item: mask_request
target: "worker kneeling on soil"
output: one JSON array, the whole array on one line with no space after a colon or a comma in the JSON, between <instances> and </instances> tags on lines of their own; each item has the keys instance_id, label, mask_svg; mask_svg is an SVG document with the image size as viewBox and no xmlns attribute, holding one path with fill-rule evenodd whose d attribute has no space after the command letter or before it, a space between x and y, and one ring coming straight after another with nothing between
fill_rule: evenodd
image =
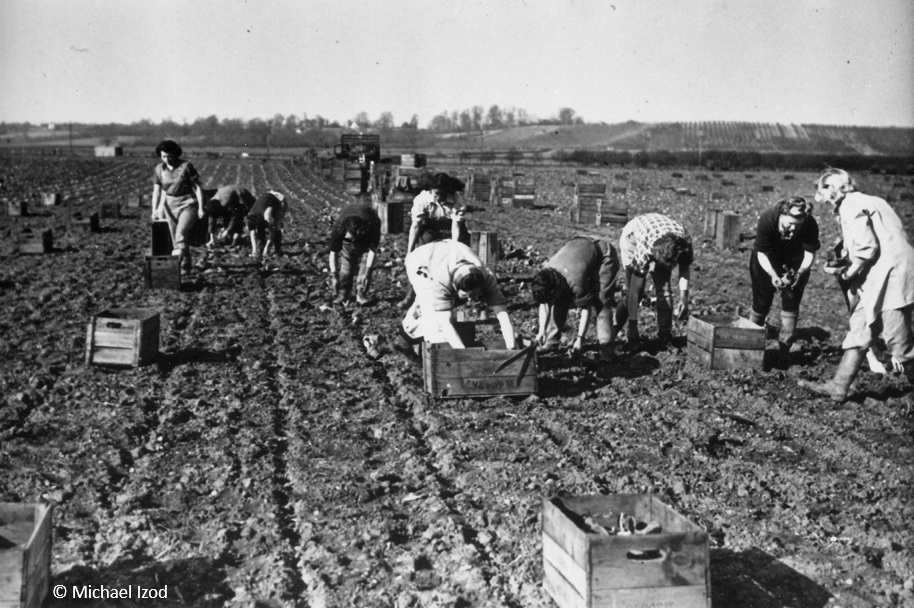
<instances>
[{"instance_id":1,"label":"worker kneeling on soil","mask_svg":"<svg viewBox=\"0 0 914 608\"><path fill-rule=\"evenodd\" d=\"M570 353L579 353L594 309L597 313L596 324L601 357L606 360L611 359L614 339L612 319L614 302L613 292L619 267L619 258L609 239L595 239L580 235L567 243L533 276L532 289L533 300L539 305L537 343L539 353L557 350L570 307L581 309L579 325Z\"/></svg>"},{"instance_id":2,"label":"worker kneeling on soil","mask_svg":"<svg viewBox=\"0 0 914 608\"><path fill-rule=\"evenodd\" d=\"M828 202L839 220L848 263L827 269L847 285L850 311L849 330L842 344L844 354L833 379L822 384L799 380L799 385L814 392L829 396L836 402L843 402L874 338L881 333L890 354L893 370L904 372L909 382L914 385L914 330L911 323L914 310L914 249L909 242L900 217L884 199L859 193L849 175L841 169L829 169L817 181L816 202Z\"/></svg>"},{"instance_id":3,"label":"worker kneeling on soil","mask_svg":"<svg viewBox=\"0 0 914 608\"><path fill-rule=\"evenodd\" d=\"M250 191L237 185L221 186L209 196L207 207L209 226L209 240L206 247L212 247L230 242L233 246L240 244L244 227L244 220L250 209L254 206L256 199Z\"/></svg>"},{"instance_id":4,"label":"worker kneeling on soil","mask_svg":"<svg viewBox=\"0 0 914 608\"><path fill-rule=\"evenodd\" d=\"M794 342L800 304L815 256L815 252L820 248L818 224L812 214L812 205L800 196L782 200L761 214L758 222L755 245L749 267L752 286L752 309L749 319L757 325L764 326L776 291L781 290L781 314L780 345L783 352L797 352L800 345Z\"/></svg>"},{"instance_id":5,"label":"worker kneeling on soil","mask_svg":"<svg viewBox=\"0 0 914 608\"><path fill-rule=\"evenodd\" d=\"M422 339L432 343L446 342L456 349L466 348L454 325L455 308L469 301L486 303L497 318L507 349L516 349L515 329L507 312L506 301L498 287L495 276L484 267L480 259L468 246L453 240L432 242L417 248L406 257L405 263L408 278L416 293L416 299L403 319L398 349L403 350Z\"/></svg>"},{"instance_id":6,"label":"worker kneeling on soil","mask_svg":"<svg viewBox=\"0 0 914 608\"><path fill-rule=\"evenodd\" d=\"M329 269L331 276L331 287L339 301L346 302L352 300L353 275L357 273L356 290L356 301L360 304L367 304L369 300L367 294L370 287L371 277L381 236L381 222L377 213L369 204L362 202L345 206L331 229L329 241ZM359 269L360 259L367 253L364 265Z\"/></svg>"},{"instance_id":7,"label":"worker kneeling on soil","mask_svg":"<svg viewBox=\"0 0 914 608\"><path fill-rule=\"evenodd\" d=\"M262 256L269 255L271 247L277 255L282 255L282 230L287 207L284 195L275 191L268 191L257 198L253 206L248 212L246 220L250 235L252 250L251 257L259 260Z\"/></svg>"},{"instance_id":8,"label":"worker kneeling on soil","mask_svg":"<svg viewBox=\"0 0 914 608\"><path fill-rule=\"evenodd\" d=\"M624 226L620 236L619 253L624 271L628 296L617 306L615 317L615 329L617 334L627 322L627 340L631 345L640 342L638 326L638 307L644 293L646 275L650 272L655 291L658 331L660 342L669 343L672 338L672 323L674 315L681 320L688 316L690 268L694 255L690 236L681 224L662 214L652 213L636 216ZM680 299L674 312L670 284L673 267L678 267Z\"/></svg>"}]
</instances>

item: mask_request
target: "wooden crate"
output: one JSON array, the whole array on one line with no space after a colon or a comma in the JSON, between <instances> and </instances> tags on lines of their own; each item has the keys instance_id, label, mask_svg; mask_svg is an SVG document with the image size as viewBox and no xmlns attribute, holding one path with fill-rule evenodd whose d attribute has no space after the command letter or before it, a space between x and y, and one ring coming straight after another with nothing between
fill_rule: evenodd
<instances>
[{"instance_id":1,"label":"wooden crate","mask_svg":"<svg viewBox=\"0 0 914 608\"><path fill-rule=\"evenodd\" d=\"M704 530L652 496L619 494L550 498L543 502L543 548L544 588L560 608L630 608L648 606L687 608L711 608L708 534ZM587 516L608 527L613 518L617 524L620 513L635 517L636 521L660 523L659 534L607 535L594 533L584 521Z\"/></svg>"},{"instance_id":2,"label":"wooden crate","mask_svg":"<svg viewBox=\"0 0 914 608\"><path fill-rule=\"evenodd\" d=\"M423 371L425 388L435 398L454 398L470 396L523 395L535 394L537 390L537 364L535 348L528 348L521 351L483 346L473 346L463 349L453 349L446 343L423 343Z\"/></svg>"},{"instance_id":3,"label":"wooden crate","mask_svg":"<svg viewBox=\"0 0 914 608\"><path fill-rule=\"evenodd\" d=\"M535 207L536 195L536 191L535 180L529 178L525 179L517 178L515 182L512 206L520 208L531 209Z\"/></svg>"},{"instance_id":4,"label":"wooden crate","mask_svg":"<svg viewBox=\"0 0 914 608\"><path fill-rule=\"evenodd\" d=\"M39 503L12 503L0 502L0 538L7 542L0 542L0 608L40 608L49 590L52 549L52 506Z\"/></svg>"},{"instance_id":5,"label":"wooden crate","mask_svg":"<svg viewBox=\"0 0 914 608\"><path fill-rule=\"evenodd\" d=\"M404 232L406 205L405 200L392 200L387 202L375 202L375 208L381 221L381 234L400 234Z\"/></svg>"},{"instance_id":6,"label":"wooden crate","mask_svg":"<svg viewBox=\"0 0 914 608\"><path fill-rule=\"evenodd\" d=\"M8 216L13 217L22 217L28 215L27 207L27 203L24 201L7 201L7 210Z\"/></svg>"},{"instance_id":7,"label":"wooden crate","mask_svg":"<svg viewBox=\"0 0 914 608\"><path fill-rule=\"evenodd\" d=\"M29 228L25 228L17 234L17 248L20 254L41 254L53 252L53 234L51 229L47 229L42 231L36 231Z\"/></svg>"},{"instance_id":8,"label":"wooden crate","mask_svg":"<svg viewBox=\"0 0 914 608\"><path fill-rule=\"evenodd\" d=\"M724 210L718 209L709 209L705 211L704 231L704 235L712 239L716 238L719 220L719 219Z\"/></svg>"},{"instance_id":9,"label":"wooden crate","mask_svg":"<svg viewBox=\"0 0 914 608\"><path fill-rule=\"evenodd\" d=\"M78 212L71 217L70 228L71 232L82 234L93 233L97 233L101 231L99 217L99 213L93 213L87 217Z\"/></svg>"},{"instance_id":10,"label":"wooden crate","mask_svg":"<svg viewBox=\"0 0 914 608\"><path fill-rule=\"evenodd\" d=\"M162 256L146 256L144 265L143 274L145 287L149 289L166 289L181 290L181 275L180 260L179 256L169 255Z\"/></svg>"},{"instance_id":11,"label":"wooden crate","mask_svg":"<svg viewBox=\"0 0 914 608\"><path fill-rule=\"evenodd\" d=\"M136 209L150 207L151 195L145 194L138 192L137 193L125 196L124 207Z\"/></svg>"},{"instance_id":12,"label":"wooden crate","mask_svg":"<svg viewBox=\"0 0 914 608\"><path fill-rule=\"evenodd\" d=\"M500 258L500 254L497 231L470 231L471 247L476 253L485 266L491 268L495 268L497 262Z\"/></svg>"},{"instance_id":13,"label":"wooden crate","mask_svg":"<svg viewBox=\"0 0 914 608\"><path fill-rule=\"evenodd\" d=\"M737 318L721 315L693 316L689 319L687 329L688 338L687 353L703 365L712 369L736 369L740 368L763 369L766 340L766 331L764 327L756 325L747 319L741 317Z\"/></svg>"},{"instance_id":14,"label":"wooden crate","mask_svg":"<svg viewBox=\"0 0 914 608\"><path fill-rule=\"evenodd\" d=\"M99 204L99 208L98 212L101 219L121 219L121 206L119 202L103 202Z\"/></svg>"},{"instance_id":15,"label":"wooden crate","mask_svg":"<svg viewBox=\"0 0 914 608\"><path fill-rule=\"evenodd\" d=\"M150 237L151 235L150 255L155 256L171 255L173 248L171 233L167 220L153 220L150 224Z\"/></svg>"},{"instance_id":16,"label":"wooden crate","mask_svg":"<svg viewBox=\"0 0 914 608\"><path fill-rule=\"evenodd\" d=\"M724 212L719 217L717 222L716 239L716 244L719 249L724 249L737 247L740 242L740 218L739 214L732 212Z\"/></svg>"},{"instance_id":17,"label":"wooden crate","mask_svg":"<svg viewBox=\"0 0 914 608\"><path fill-rule=\"evenodd\" d=\"M160 322L158 311L154 309L132 308L116 308L106 310L92 317L88 323L86 346L86 363L97 365L128 366L139 366L153 362L158 355Z\"/></svg>"},{"instance_id":18,"label":"wooden crate","mask_svg":"<svg viewBox=\"0 0 914 608\"><path fill-rule=\"evenodd\" d=\"M43 206L58 206L61 202L61 195L56 192L45 192L41 194L41 198Z\"/></svg>"},{"instance_id":19,"label":"wooden crate","mask_svg":"<svg viewBox=\"0 0 914 608\"><path fill-rule=\"evenodd\" d=\"M475 201L484 202L491 202L493 197L493 182L491 176L483 173L472 173L468 178L468 182L465 190L467 198Z\"/></svg>"}]
</instances>

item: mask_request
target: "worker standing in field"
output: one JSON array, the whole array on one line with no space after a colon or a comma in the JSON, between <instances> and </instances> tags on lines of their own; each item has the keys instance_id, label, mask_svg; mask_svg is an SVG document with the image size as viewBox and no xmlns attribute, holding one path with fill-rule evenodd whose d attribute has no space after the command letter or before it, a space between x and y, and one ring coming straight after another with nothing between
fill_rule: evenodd
<instances>
[{"instance_id":1,"label":"worker standing in field","mask_svg":"<svg viewBox=\"0 0 914 608\"><path fill-rule=\"evenodd\" d=\"M690 236L681 224L662 214L652 213L635 217L624 226L621 232L618 251L625 274L627 297L616 309L615 326L617 334L627 322L626 336L629 344L634 345L641 341L638 326L638 308L644 293L646 277L650 273L655 290L658 331L658 337L662 343L669 343L672 338L672 323L674 315L681 320L688 316L690 269L694 254ZM673 267L678 267L679 285L679 302L674 312L670 284Z\"/></svg>"},{"instance_id":2,"label":"worker standing in field","mask_svg":"<svg viewBox=\"0 0 914 608\"><path fill-rule=\"evenodd\" d=\"M374 264L381 237L381 221L377 213L363 198L359 203L351 204L343 208L333 224L329 240L329 269L331 277L331 287L341 302L348 302L352 299L353 276L357 274L355 299L358 304L363 305L369 302L368 296ZM360 266L362 255L366 255L364 265Z\"/></svg>"},{"instance_id":3,"label":"worker standing in field","mask_svg":"<svg viewBox=\"0 0 914 608\"><path fill-rule=\"evenodd\" d=\"M206 246L211 247L231 239L231 245L238 245L243 235L244 220L250 209L254 206L256 199L250 191L237 185L230 185L218 188L208 201L209 241ZM222 227L220 231L219 225L221 221Z\"/></svg>"},{"instance_id":4,"label":"worker standing in field","mask_svg":"<svg viewBox=\"0 0 914 608\"><path fill-rule=\"evenodd\" d=\"M800 380L798 384L811 391L831 397L836 402L843 402L874 338L881 334L886 344L894 371L904 371L910 384L914 385L914 330L912 324L914 305L914 251L898 215L883 199L858 192L853 181L844 170L830 169L821 175L817 183L816 201L830 204L840 223L847 265L837 265L826 269L846 284L850 311L849 330L842 344L843 356L832 380L821 383Z\"/></svg>"},{"instance_id":5,"label":"worker standing in field","mask_svg":"<svg viewBox=\"0 0 914 608\"><path fill-rule=\"evenodd\" d=\"M411 209L411 222L407 242L407 255L421 245L445 239L452 239L469 246L470 236L464 218L465 206L460 195L465 186L463 182L445 173L437 173L427 179L422 191L414 198ZM413 303L414 291L411 284L399 308L406 309Z\"/></svg>"},{"instance_id":6,"label":"worker standing in field","mask_svg":"<svg viewBox=\"0 0 914 608\"><path fill-rule=\"evenodd\" d=\"M455 309L468 301L485 303L495 315L500 327L507 349L514 349L516 345L514 326L507 311L506 300L497 285L495 276L486 268L470 247L454 240L442 240L419 246L406 257L407 276L416 293L415 301L408 311L402 323L398 348L402 350L411 349L411 344L422 339L429 342L446 342L456 349L466 348L455 327Z\"/></svg>"},{"instance_id":7,"label":"worker standing in field","mask_svg":"<svg viewBox=\"0 0 914 608\"><path fill-rule=\"evenodd\" d=\"M613 292L620 265L617 253L609 239L595 239L580 235L567 243L533 276L532 287L533 300L538 304L538 332L536 338L539 345L538 352L551 352L559 348L559 343L569 310L573 307L581 309L579 324L575 340L571 348L571 353L580 353L593 310L597 310L596 325L601 357L608 361L612 356L614 338L613 329Z\"/></svg>"},{"instance_id":8,"label":"worker standing in field","mask_svg":"<svg viewBox=\"0 0 914 608\"><path fill-rule=\"evenodd\" d=\"M163 140L156 147L155 152L162 162L156 165L154 172L151 210L152 220L166 218L171 233L173 248L172 255L179 256L182 270L189 272L192 268L192 259L189 247L190 235L196 221L205 216L204 195L198 172L192 164L181 158L183 151L180 145L171 140Z\"/></svg>"},{"instance_id":9,"label":"worker standing in field","mask_svg":"<svg viewBox=\"0 0 914 608\"><path fill-rule=\"evenodd\" d=\"M284 195L276 191L270 190L258 197L246 216L246 222L249 230L252 249L251 257L258 260L270 253L271 245L276 255L282 255L282 230L287 207Z\"/></svg>"},{"instance_id":10,"label":"worker standing in field","mask_svg":"<svg viewBox=\"0 0 914 608\"><path fill-rule=\"evenodd\" d=\"M796 341L796 330L800 305L816 253L820 247L818 223L812 215L813 206L801 196L781 200L761 214L758 223L754 250L750 258L749 269L752 287L752 308L749 319L757 325L764 326L776 292L780 290L781 308L781 324L779 342L783 352L795 352L800 348Z\"/></svg>"}]
</instances>

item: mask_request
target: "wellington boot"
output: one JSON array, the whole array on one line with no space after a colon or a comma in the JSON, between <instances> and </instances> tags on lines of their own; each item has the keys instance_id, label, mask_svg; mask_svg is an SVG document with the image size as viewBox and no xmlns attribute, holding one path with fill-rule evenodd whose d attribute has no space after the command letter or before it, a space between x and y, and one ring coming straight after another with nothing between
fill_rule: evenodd
<instances>
[{"instance_id":1,"label":"wellington boot","mask_svg":"<svg viewBox=\"0 0 914 608\"><path fill-rule=\"evenodd\" d=\"M822 383L816 383L804 380L799 380L798 385L810 391L831 397L834 402L842 403L847 397L849 388L860 368L865 358L865 352L861 349L847 349L844 354L833 379Z\"/></svg>"},{"instance_id":2,"label":"wellington boot","mask_svg":"<svg viewBox=\"0 0 914 608\"><path fill-rule=\"evenodd\" d=\"M796 341L797 314L781 313L781 326L779 336L779 347L782 353L787 354L792 354L801 352L803 346Z\"/></svg>"},{"instance_id":3,"label":"wellington boot","mask_svg":"<svg viewBox=\"0 0 914 608\"><path fill-rule=\"evenodd\" d=\"M756 325L763 327L765 326L766 316L751 310L749 316L749 320Z\"/></svg>"}]
</instances>

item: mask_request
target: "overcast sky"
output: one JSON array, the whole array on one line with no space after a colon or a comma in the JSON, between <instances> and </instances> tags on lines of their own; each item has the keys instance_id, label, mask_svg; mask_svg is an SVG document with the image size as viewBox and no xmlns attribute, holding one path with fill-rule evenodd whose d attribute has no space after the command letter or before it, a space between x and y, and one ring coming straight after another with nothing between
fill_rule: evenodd
<instances>
[{"instance_id":1,"label":"overcast sky","mask_svg":"<svg viewBox=\"0 0 914 608\"><path fill-rule=\"evenodd\" d=\"M272 118L275 114L318 115L345 122L364 110L372 120L388 110L398 125L416 114L422 127L436 114L478 106L516 107L542 119L568 106L587 121L737 121L914 127L914 0L887 0L371 0L182 0L178 2L119 0L0 0L0 122L130 122L142 119L188 121L214 114L220 118Z\"/></svg>"}]
</instances>

